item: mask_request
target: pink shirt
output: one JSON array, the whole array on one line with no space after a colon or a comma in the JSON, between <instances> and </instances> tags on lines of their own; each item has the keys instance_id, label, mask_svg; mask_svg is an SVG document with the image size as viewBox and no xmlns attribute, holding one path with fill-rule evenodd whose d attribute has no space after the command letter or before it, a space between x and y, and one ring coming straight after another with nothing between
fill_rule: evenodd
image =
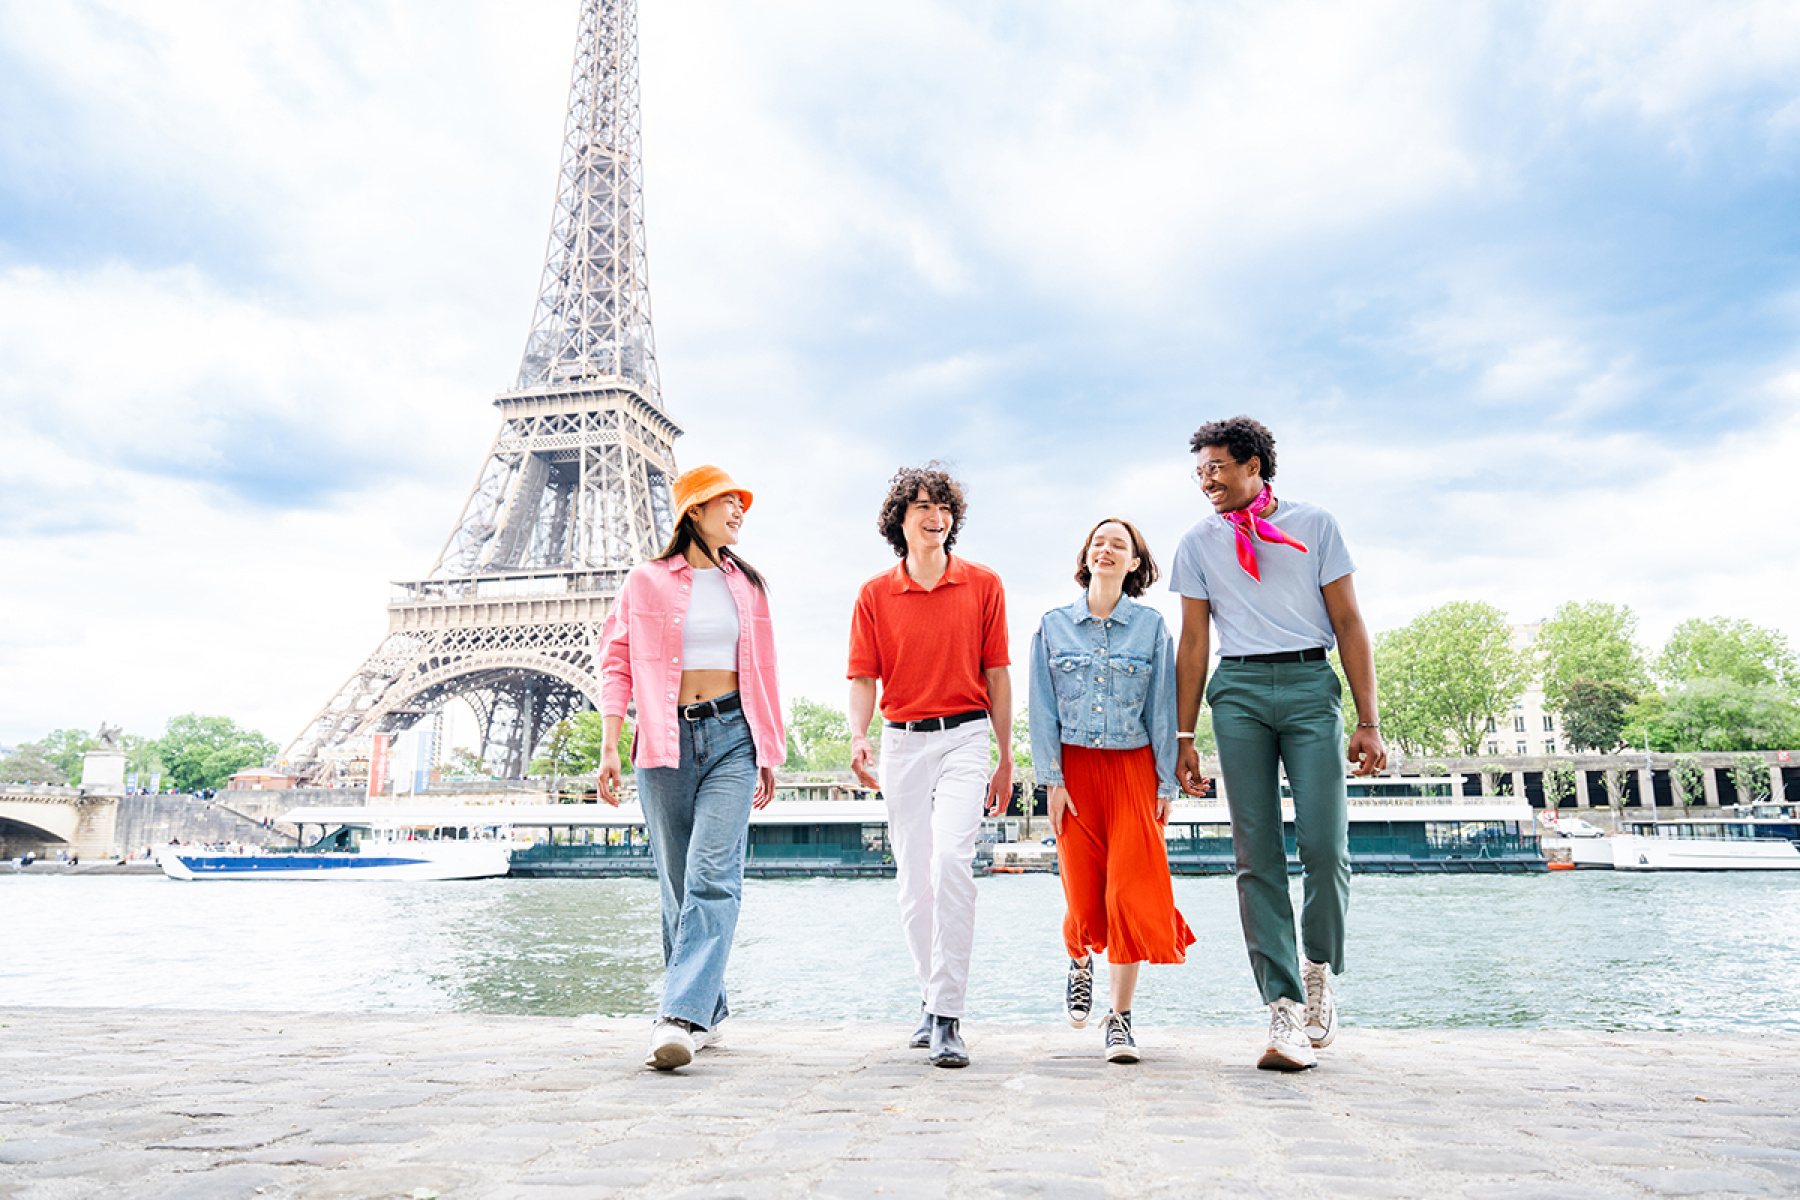
<instances>
[{"instance_id":1,"label":"pink shirt","mask_svg":"<svg viewBox=\"0 0 1800 1200\"><path fill-rule=\"evenodd\" d=\"M635 697L638 722L632 762L639 767L676 767L680 765L679 724L676 709L681 671L682 625L690 603L693 568L680 556L646 562L632 568L602 629L598 658L601 677L601 711L604 716L626 716L628 703ZM737 608L739 625L738 664L739 692L760 767L777 767L786 760L786 741L778 694L775 648L766 595L728 561L720 567Z\"/></svg>"}]
</instances>

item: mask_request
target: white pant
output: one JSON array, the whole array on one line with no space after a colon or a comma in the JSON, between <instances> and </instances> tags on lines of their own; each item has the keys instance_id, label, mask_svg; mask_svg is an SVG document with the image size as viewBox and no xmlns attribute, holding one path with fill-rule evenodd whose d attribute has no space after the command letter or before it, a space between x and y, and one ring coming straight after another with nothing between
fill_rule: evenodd
<instances>
[{"instance_id":1,"label":"white pant","mask_svg":"<svg viewBox=\"0 0 1800 1200\"><path fill-rule=\"evenodd\" d=\"M974 931L976 891L971 865L990 773L988 721L982 719L948 730L914 732L884 728L878 776L888 811L903 927L926 1009L935 1016L963 1017Z\"/></svg>"}]
</instances>

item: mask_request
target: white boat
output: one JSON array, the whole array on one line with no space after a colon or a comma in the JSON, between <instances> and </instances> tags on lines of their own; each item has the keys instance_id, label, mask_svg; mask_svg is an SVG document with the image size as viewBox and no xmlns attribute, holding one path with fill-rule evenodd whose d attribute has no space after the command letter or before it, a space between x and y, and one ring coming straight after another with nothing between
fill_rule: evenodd
<instances>
[{"instance_id":1,"label":"white boat","mask_svg":"<svg viewBox=\"0 0 1800 1200\"><path fill-rule=\"evenodd\" d=\"M1627 832L1603 840L1611 846L1614 870L1655 871L1678 870L1800 870L1800 848L1786 835L1793 826L1793 821L1762 821L1755 818L1715 817L1631 822Z\"/></svg>"},{"instance_id":2,"label":"white boat","mask_svg":"<svg viewBox=\"0 0 1800 1200\"><path fill-rule=\"evenodd\" d=\"M293 810L282 819L290 824L319 823L326 830L316 843L291 850L256 847L211 847L168 845L158 848L157 861L169 878L180 880L341 880L345 879L422 881L489 878L508 874L515 846L509 825L497 824L476 808L425 813L396 811L385 813L379 809L337 810L323 822L308 809Z\"/></svg>"}]
</instances>

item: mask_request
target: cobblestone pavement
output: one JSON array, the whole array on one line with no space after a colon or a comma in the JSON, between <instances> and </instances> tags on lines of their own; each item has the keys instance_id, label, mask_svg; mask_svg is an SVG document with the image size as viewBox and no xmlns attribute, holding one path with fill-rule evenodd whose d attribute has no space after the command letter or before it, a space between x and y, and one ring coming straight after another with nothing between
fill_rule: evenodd
<instances>
[{"instance_id":1,"label":"cobblestone pavement","mask_svg":"<svg viewBox=\"0 0 1800 1200\"><path fill-rule=\"evenodd\" d=\"M0 1011L0 1198L473 1197L823 1197L1454 1196L1481 1199L1800 1195L1800 1037L1776 1034L1702 1035L1345 1029L1314 1071L1291 1077L1252 1070L1259 1029L1143 1029L1140 1065L1102 1063L1096 1029L972 1025L966 1030L975 1064L964 1071L930 1069L901 1026L727 1023L724 1043L674 1075L641 1069L648 1023L592 1019L14 1009Z\"/></svg>"}]
</instances>

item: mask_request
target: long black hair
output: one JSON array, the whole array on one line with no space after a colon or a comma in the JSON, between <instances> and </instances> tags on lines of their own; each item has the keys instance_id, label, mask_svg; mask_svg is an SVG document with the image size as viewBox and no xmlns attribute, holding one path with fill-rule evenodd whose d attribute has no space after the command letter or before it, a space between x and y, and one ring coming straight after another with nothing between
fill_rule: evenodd
<instances>
[{"instance_id":1,"label":"long black hair","mask_svg":"<svg viewBox=\"0 0 1800 1200\"><path fill-rule=\"evenodd\" d=\"M721 547L716 554L706 544L693 520L690 510L683 512L667 544L653 561L663 561L678 555L685 556L690 546L697 546L705 557L717 566L726 560L732 562L759 591L767 592L766 580L757 570L728 547Z\"/></svg>"}]
</instances>

